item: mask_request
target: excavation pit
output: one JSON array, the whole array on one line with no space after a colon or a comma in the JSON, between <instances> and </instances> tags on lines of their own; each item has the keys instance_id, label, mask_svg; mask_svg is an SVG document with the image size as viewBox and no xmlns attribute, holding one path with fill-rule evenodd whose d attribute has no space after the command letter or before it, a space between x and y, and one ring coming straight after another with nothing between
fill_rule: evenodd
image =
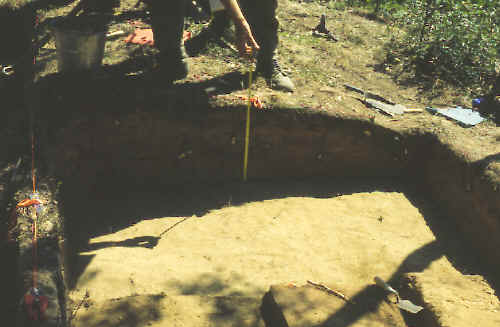
<instances>
[{"instance_id":1,"label":"excavation pit","mask_svg":"<svg viewBox=\"0 0 500 327\"><path fill-rule=\"evenodd\" d=\"M40 221L42 243L40 271L44 292L52 298L49 315L53 322L67 321L76 326L159 325L173 323L196 326L202 324L280 327L284 320L290 326L313 326L319 314L325 323L358 326L368 323L437 326L471 324L470 319L483 319L482 326L498 323L497 281L494 276L498 268L498 218L500 214L498 154L478 155L466 144L458 143L446 133L402 121L378 120L304 108L274 107L263 110L252 108L250 118L248 181L242 183L246 114L246 102L206 94L211 83L188 83L157 91L145 81L135 77L108 79L105 74L90 76L48 76L39 83L40 105L35 126L38 187L47 207ZM359 306L351 308L341 301L326 304L314 296L305 304L295 300L293 305L280 302L292 282L298 287L289 296L304 297L300 286L308 280L320 282L355 299ZM426 309L414 317L402 315L372 283L376 274L387 280L408 298ZM30 287L31 257L30 217L21 217L19 286L20 297ZM30 169L25 167L23 180L13 202L28 198L31 191Z\"/></svg>"},{"instance_id":2,"label":"excavation pit","mask_svg":"<svg viewBox=\"0 0 500 327\"><path fill-rule=\"evenodd\" d=\"M166 92L137 99L145 88L142 80L124 79L119 82L97 79L74 92L61 86L41 92L46 121L39 128L44 170L51 181L48 189L57 200L55 205L62 225L59 245L65 292L66 319L76 326L103 326L156 324L207 325L278 326L280 313L289 326L314 326L314 320L304 321L286 312L300 312L303 317L313 316L318 304L295 308L268 300L271 285L304 284L307 279L323 283L358 301L357 309L349 309L344 302L331 305L339 310L323 313L325 322L356 326L371 323L411 326L414 322L431 326L468 322L464 317L480 314L486 324L498 322L495 274L497 258L499 197L495 172L496 155L474 160L461 155L454 144L429 131L300 108L252 109L247 183L242 182L246 108L244 104L221 104L204 92L206 84L178 85ZM414 317L402 316L372 284L375 274L387 280L426 310ZM443 309L459 313L450 319ZM462 301L465 295L474 298L471 303ZM464 287L474 290L462 294Z\"/></svg>"},{"instance_id":3,"label":"excavation pit","mask_svg":"<svg viewBox=\"0 0 500 327\"><path fill-rule=\"evenodd\" d=\"M103 67L88 76L58 76L54 42L41 48L36 61L41 99L19 96L9 90L3 93L17 100L10 108L0 133L13 163L22 155L21 179L14 185L14 197L6 196L11 207L32 194L29 115L21 110L30 98L35 114L37 188L45 202L40 221L40 289L50 298L46 325L74 324L87 326L202 325L258 326L265 323L269 327L319 325L319 319L338 327L380 323L406 326L498 326L498 285L500 194L499 134L491 122L467 129L424 112L390 118L365 107L360 96L344 89L343 83L352 84L417 109L425 106L415 88L397 85L375 67L374 53L389 37L385 26L377 26L349 14L327 18L345 39L335 43L309 36L323 8L292 1L281 1L282 15L280 58L298 89L291 95L269 90L260 78L251 93L262 100L265 110L252 109L248 173L249 181L242 184L247 90L240 90L249 63L239 62L229 49L210 49L209 53L190 58L190 75L170 90L144 79L154 65L154 49L125 43L119 36L107 39ZM19 300L31 286L31 217L20 213L18 256L12 255L10 274L19 278L15 286L10 276L2 280L13 290L3 300L22 311ZM425 308L416 316L402 316L373 283L374 274L381 275L405 297ZM144 17L144 12L128 11L137 2L126 0L109 31L128 31L126 19ZM301 286L307 278L349 295L358 305L352 307L340 299ZM66 15L71 7L50 12L40 23L46 24L52 17ZM452 98L442 97L444 102L464 96L457 91ZM407 222L413 222L416 230L408 230Z\"/></svg>"}]
</instances>

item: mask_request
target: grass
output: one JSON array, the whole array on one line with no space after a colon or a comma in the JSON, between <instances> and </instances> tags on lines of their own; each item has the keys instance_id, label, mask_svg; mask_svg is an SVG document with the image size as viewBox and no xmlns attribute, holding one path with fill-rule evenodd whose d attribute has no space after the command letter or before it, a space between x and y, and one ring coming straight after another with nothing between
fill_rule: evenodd
<instances>
[{"instance_id":1,"label":"grass","mask_svg":"<svg viewBox=\"0 0 500 327\"><path fill-rule=\"evenodd\" d=\"M471 100L465 91L456 88L440 80L428 80L419 78L412 73L411 67L405 66L406 58L395 58L390 62L386 61L391 37L405 33L382 20L372 19L361 9L352 10L342 6L343 2L299 2L295 0L283 0L279 2L278 16L280 21L278 58L283 69L295 83L297 90L293 95L284 94L270 90L262 78L258 78L255 85L255 93L271 107L280 106L320 108L365 116L369 118L374 112L359 102L357 94L346 90L343 85L350 84L380 95L411 108L423 108L428 105L439 104L470 106ZM212 43L200 54L190 59L190 74L184 82L196 82L222 76L237 71L243 74L248 71L249 63L239 58L232 49ZM130 51L126 51L122 40L117 40L115 45L111 42L106 46L111 50L106 53L105 62L113 64L129 59ZM312 36L312 30L319 22L321 14L325 14L327 27L340 41L336 42ZM207 22L197 23L189 19L185 22L187 28L194 36L207 26ZM122 0L119 8L115 8L115 15L135 9L136 0ZM45 11L46 18L67 14L73 5ZM234 98L246 95L246 90L239 90L225 97ZM110 30L123 29L118 26L111 26ZM226 42L232 42L232 37L225 37ZM149 51L143 51L144 56L148 56Z\"/></svg>"},{"instance_id":2,"label":"grass","mask_svg":"<svg viewBox=\"0 0 500 327\"><path fill-rule=\"evenodd\" d=\"M0 0L0 8L19 9L31 1L21 0Z\"/></svg>"}]
</instances>

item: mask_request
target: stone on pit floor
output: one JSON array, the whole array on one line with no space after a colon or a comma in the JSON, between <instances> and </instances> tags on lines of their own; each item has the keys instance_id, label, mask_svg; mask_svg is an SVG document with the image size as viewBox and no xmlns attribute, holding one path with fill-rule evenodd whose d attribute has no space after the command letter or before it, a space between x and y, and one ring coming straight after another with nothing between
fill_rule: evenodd
<instances>
[{"instance_id":1,"label":"stone on pit floor","mask_svg":"<svg viewBox=\"0 0 500 327\"><path fill-rule=\"evenodd\" d=\"M317 289L308 285L298 287L286 285L273 285L264 298L262 314L267 326L276 327L311 327L316 326L329 327L338 326L361 327L402 327L406 325L398 308L384 300L385 296L383 291L374 285L370 285L365 288L352 299L355 302L351 304L340 298Z\"/></svg>"},{"instance_id":2,"label":"stone on pit floor","mask_svg":"<svg viewBox=\"0 0 500 327\"><path fill-rule=\"evenodd\" d=\"M500 326L500 302L494 291L484 279L481 275L463 275L454 270L450 269L449 273L445 275L439 274L433 274L432 270L419 273L409 273L406 277L409 282L413 294L419 294L427 310L431 312L433 322L429 321L426 323L444 327L463 327L476 326L487 327Z\"/></svg>"}]
</instances>

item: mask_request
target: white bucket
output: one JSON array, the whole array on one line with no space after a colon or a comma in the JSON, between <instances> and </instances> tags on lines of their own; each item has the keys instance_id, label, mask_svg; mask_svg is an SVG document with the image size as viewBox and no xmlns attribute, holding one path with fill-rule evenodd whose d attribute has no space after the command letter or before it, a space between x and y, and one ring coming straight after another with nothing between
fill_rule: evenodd
<instances>
[{"instance_id":1,"label":"white bucket","mask_svg":"<svg viewBox=\"0 0 500 327\"><path fill-rule=\"evenodd\" d=\"M91 20L82 24L78 24L62 22L53 26L53 30L55 37L59 72L72 72L90 70L96 69L101 66L102 61L104 54L106 35L106 30L103 25L102 28L96 28L97 25L91 26L85 26L85 24L89 24L93 21Z\"/></svg>"}]
</instances>

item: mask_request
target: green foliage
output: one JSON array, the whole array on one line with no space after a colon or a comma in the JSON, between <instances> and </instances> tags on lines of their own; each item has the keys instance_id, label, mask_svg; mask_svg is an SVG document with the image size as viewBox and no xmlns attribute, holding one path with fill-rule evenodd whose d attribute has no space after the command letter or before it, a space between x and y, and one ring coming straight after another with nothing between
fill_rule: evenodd
<instances>
[{"instance_id":1,"label":"green foliage","mask_svg":"<svg viewBox=\"0 0 500 327\"><path fill-rule=\"evenodd\" d=\"M400 26L405 27L407 31L402 39L396 41L405 54L410 56L418 74L432 75L464 87L473 86L484 89L491 84L495 74L495 67L498 61L500 40L498 0L468 1L444 0L415 0L408 3L407 8L407 14L401 17L398 22Z\"/></svg>"},{"instance_id":2,"label":"green foliage","mask_svg":"<svg viewBox=\"0 0 500 327\"><path fill-rule=\"evenodd\" d=\"M348 0L347 3L354 6L365 6L373 9L375 13L379 15L390 16L395 25L403 29L405 33L393 35L387 58L389 62L396 58L407 64L407 68L412 68L420 76L429 76L435 79L445 80L461 87L474 89L478 92L487 92L497 74L500 63L500 0L370 0Z\"/></svg>"},{"instance_id":3,"label":"green foliage","mask_svg":"<svg viewBox=\"0 0 500 327\"><path fill-rule=\"evenodd\" d=\"M19 0L0 0L0 7L3 8L18 9L22 7L25 3L27 1Z\"/></svg>"},{"instance_id":4,"label":"green foliage","mask_svg":"<svg viewBox=\"0 0 500 327\"><path fill-rule=\"evenodd\" d=\"M404 5L405 1L403 0L348 0L344 2L340 1L337 1L336 4L344 4L353 7L364 7L372 9L375 13L380 14L385 16L392 15L396 14L404 9Z\"/></svg>"}]
</instances>

